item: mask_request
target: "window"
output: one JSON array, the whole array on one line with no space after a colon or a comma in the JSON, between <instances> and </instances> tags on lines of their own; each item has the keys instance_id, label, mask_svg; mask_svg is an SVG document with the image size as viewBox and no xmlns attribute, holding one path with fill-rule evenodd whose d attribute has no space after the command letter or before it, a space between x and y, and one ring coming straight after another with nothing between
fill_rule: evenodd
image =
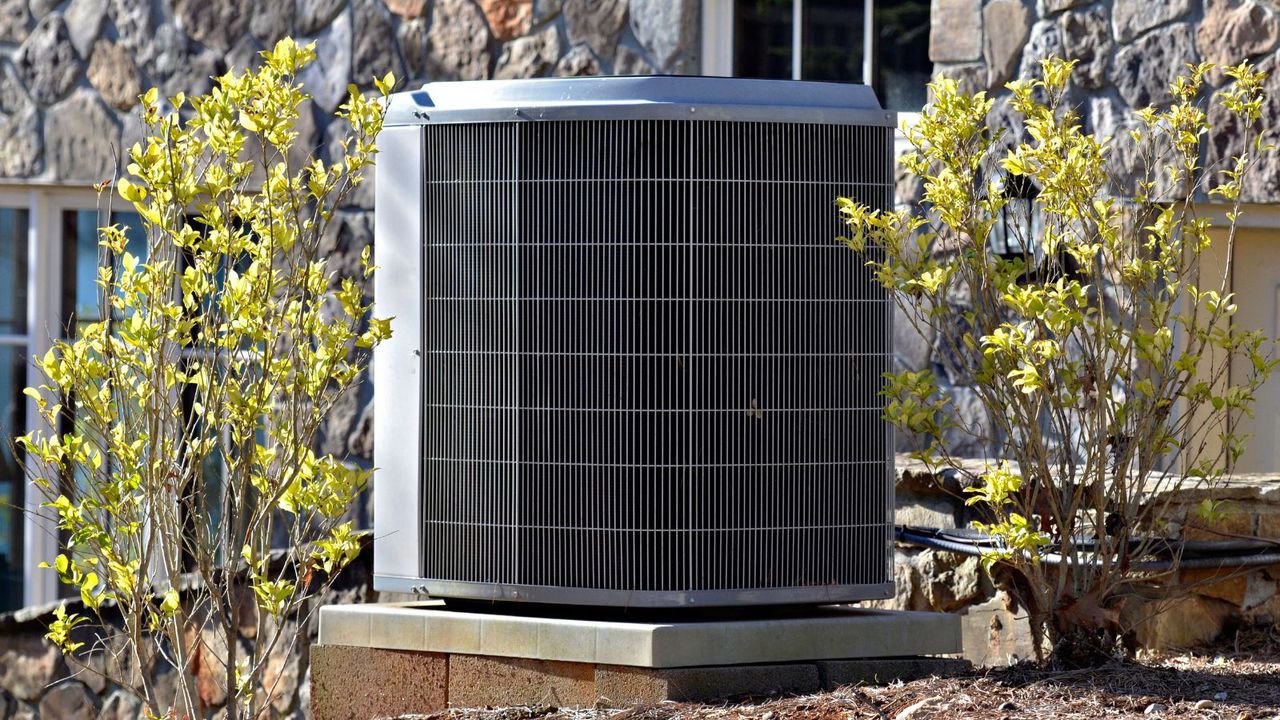
<instances>
[{"instance_id":1,"label":"window","mask_svg":"<svg viewBox=\"0 0 1280 720\"><path fill-rule=\"evenodd\" d=\"M22 392L26 385L27 331L28 213L26 209L0 207L0 439L6 440L24 432L27 425L25 397ZM26 481L15 449L10 442L0 440L0 613L23 606L24 525L22 509L24 505Z\"/></svg>"},{"instance_id":2,"label":"window","mask_svg":"<svg viewBox=\"0 0 1280 720\"><path fill-rule=\"evenodd\" d=\"M744 77L869 83L887 109L917 113L926 102L926 88L932 69L928 54L930 0L704 0L704 73Z\"/></svg>"},{"instance_id":3,"label":"window","mask_svg":"<svg viewBox=\"0 0 1280 720\"><path fill-rule=\"evenodd\" d=\"M37 568L38 562L50 560L59 551L56 523L40 505L44 496L31 491L11 439L43 427L44 421L35 410L34 401L21 393L25 387L42 383L42 377L30 360L43 355L58 336L98 317L96 275L99 257L96 228L105 220L97 195L92 190L44 189L0 189L0 611L55 601L61 594L55 573ZM113 213L111 221L139 229L138 217L132 213ZM144 252L141 232L136 229L130 238L130 251Z\"/></svg>"}]
</instances>

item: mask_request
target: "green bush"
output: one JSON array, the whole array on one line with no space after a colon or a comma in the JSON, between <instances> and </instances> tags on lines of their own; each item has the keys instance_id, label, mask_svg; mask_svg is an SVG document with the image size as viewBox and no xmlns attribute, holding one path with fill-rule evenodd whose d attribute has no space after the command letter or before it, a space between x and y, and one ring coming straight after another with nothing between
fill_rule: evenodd
<instances>
[{"instance_id":1,"label":"green bush","mask_svg":"<svg viewBox=\"0 0 1280 720\"><path fill-rule=\"evenodd\" d=\"M128 246L125 227L102 227L98 285L102 321L80 326L37 362L48 382L26 392L35 398L49 431L21 437L30 471L68 539L63 553L49 561L63 582L77 587L86 608L100 619L109 606L123 618L120 625L102 622L97 635L128 656L113 665L147 667L160 658L178 670L178 693L161 697L144 672L138 690L152 716L193 714L200 705L193 670L214 663L229 689L228 718L262 709L273 689L268 656L294 646L306 622L286 624L359 553L360 535L344 517L369 475L313 450L317 430L337 398L363 376L371 348L390 335L389 320L373 318L361 286L374 271L365 252L362 278L335 277L318 248L330 218L372 163L385 104L354 89L338 113L353 127L339 159L290 165L299 105L307 99L296 76L316 53L287 39L265 53L260 70L223 75L205 97L173 97L163 111L154 88L141 98L148 138L130 150L132 162L114 187L142 218L146 254ZM92 619L60 611L48 635L68 653L83 651L76 628ZM255 641L241 653L237 632L245 624L256 625ZM272 561L273 538L287 537L286 552ZM395 79L374 81L385 96Z\"/></svg>"},{"instance_id":2,"label":"green bush","mask_svg":"<svg viewBox=\"0 0 1280 720\"><path fill-rule=\"evenodd\" d=\"M1074 63L1053 59L1043 62L1043 79L1011 82L1012 106L1025 125L1026 139L1011 146L986 121L993 101L984 94L966 95L946 78L931 84L933 100L908 136L915 150L902 163L925 183L922 207L883 213L842 198L839 208L850 229L843 242L860 254L915 328L936 338L974 379L974 389L993 422L990 442L1004 457L970 480L969 499L988 519L979 526L999 542L984 557L989 568L998 564L1056 662L1067 664L1092 663L1109 656L1126 633L1119 610L1125 596L1168 579L1170 573L1142 572L1136 563L1166 544L1160 495L1179 488L1212 487L1233 469L1246 440L1233 431L1233 420L1250 409L1256 390L1276 366L1264 335L1230 326L1235 307L1228 285L1242 179L1270 149L1257 139L1264 76L1246 64L1224 70L1232 82L1214 94L1203 87L1209 64L1194 67L1173 82L1173 106L1140 110L1141 128L1130 133L1145 157L1147 170L1135 198L1112 198L1107 165L1111 139L1086 134L1065 96ZM975 432L955 425L952 401L928 370L888 374L886 418L898 428L925 438L929 447L915 455L933 469L965 469L948 444L948 431ZM1012 258L987 251L1017 184L1029 180L1040 190L1033 203L1043 219L1034 237L1017 237L1025 251ZM1202 168L1201 143L1211 131L1204 107L1207 94L1240 120L1248 149L1227 168ZM1210 224L1198 202L1207 197L1227 203L1224 268L1213 273L1201 262L1212 241ZM1234 357L1248 360L1245 377L1227 376Z\"/></svg>"}]
</instances>

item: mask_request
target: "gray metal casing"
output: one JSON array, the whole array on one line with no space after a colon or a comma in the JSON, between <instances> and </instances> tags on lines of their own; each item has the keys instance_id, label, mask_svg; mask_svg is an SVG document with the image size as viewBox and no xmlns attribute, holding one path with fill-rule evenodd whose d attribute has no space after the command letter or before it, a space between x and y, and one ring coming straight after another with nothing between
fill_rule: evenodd
<instances>
[{"instance_id":1,"label":"gray metal casing","mask_svg":"<svg viewBox=\"0 0 1280 720\"><path fill-rule=\"evenodd\" d=\"M505 418L477 423L466 413L532 410L521 403L479 403L477 398L547 396L535 387L547 373L501 372L512 367L500 364L476 365L480 358L501 359L538 345L549 335L563 331L565 342L572 343L578 336L612 343L585 320L575 319L531 330L527 318L535 318L537 303L587 304L604 298L579 298L572 280L586 269L621 282L623 273L619 267L607 268L588 254L615 245L623 255L650 241L653 232L684 233L684 240L664 244L670 248L687 241L691 251L672 250L666 256L648 254L643 262L674 261L697 284L693 253L736 252L737 244L698 243L698 209L726 200L745 213L743 227L751 227L753 212L763 217L784 197L807 203L794 209L800 226L838 251L833 239L839 230L829 223L809 222L810 216L831 213L825 220L835 219L832 203L836 194L855 194L869 204L887 207L892 198L891 146L895 116L880 109L868 87L848 85L711 78L633 77L437 83L392 97L385 127L378 140L375 231L378 267L375 297L379 316L394 316L392 339L377 348L374 361L375 405L375 587L380 590L425 593L440 597L645 607L705 605L814 604L888 597L892 595L892 435L878 419L878 408L857 406L877 416L869 427L879 439L868 451L875 464L868 471L875 490L861 499L873 502L871 528L859 525L857 548L837 547L816 538L829 526L812 528L817 542L805 552L828 555L805 576L816 577L845 553L861 553L857 582L808 582L775 587L762 580L775 574L770 568L746 568L753 561L740 559L740 578L758 582L720 582L713 587L694 581L693 574L712 574L706 564L724 553L708 546L694 550L713 530L679 526L681 519L673 516L648 524L643 512L637 512L633 528L618 518L590 517L591 507L567 520L564 512L531 505L573 506L575 502L602 507L609 502L607 487L622 487L623 480L593 480L595 490L578 489L569 479L539 486L557 489L539 496L521 482L521 472L533 476L535 465L510 460L545 444L545 439L521 443L520 434L531 432L529 418ZM601 535L612 522L618 537L652 537L657 544L686 531L690 568L646 581L641 577L659 558L639 550L603 559L611 546L602 541L549 552L561 566L577 557L607 569L612 578L596 577L586 584L564 580L588 577L581 570L546 572L530 569L537 554L520 531L542 529L553 538L557 532ZM851 325L843 312L830 332L847 335L864 325L872 337L860 346L874 351L857 355L875 358L873 364L858 366L859 380L876 391L880 384L877 369L888 370L891 315L887 298L868 287L858 291L867 297L843 298L849 303L863 303L868 313L863 324ZM565 401L562 416L577 413L683 413L689 417L687 437L678 440L690 459L701 450L696 440L720 437L716 432L697 430L700 414L724 413L732 424L735 413L755 419L807 412L806 408L753 408L754 399L729 413L726 408L579 408ZM874 177L849 180L839 161L830 170L844 180L807 180L805 162L789 166L785 151L770 153L770 141L833 152L864 146L873 155L858 160ZM528 278L512 267L537 264L535 248L555 246L560 249L583 246L582 268L574 260L557 270L567 279L555 286L570 289L570 294L522 299L519 291L545 281L549 268ZM442 441L474 451L479 448L495 456L477 458L475 462L503 462L515 468L506 479L490 477L480 470L442 470L436 461ZM764 467L743 463L743 486L752 482L748 506L787 505L787 499L767 496L787 487L773 482ZM508 342L515 350L465 350L441 345L441 325L450 325L449 338L466 338L487 333L492 323L506 323L494 332L494 342ZM682 491L688 494L653 511L678 514L702 501L708 508L724 500L730 490L709 492L700 497L691 478ZM635 441L604 428L601 443L589 443L590 425L566 423L577 445L607 448ZM797 465L795 494L843 481L841 472L817 478L802 468L824 466L817 462ZM716 298L680 298L655 295L631 300L657 304L683 302L691 325L700 311L694 306ZM442 554L465 555L471 564L452 573L441 572ZM829 432L842 408L818 409L820 433ZM714 167L733 167L744 179L701 177ZM455 404L435 402L452 387L471 386L460 391L466 402ZM624 206L621 187L645 188L649 195L637 194L639 204ZM487 258L508 248L510 255L479 273L475 258ZM474 442L488 433L518 436L502 446ZM654 465L596 464L641 475ZM564 234L602 232L595 242L571 243ZM754 529L782 535L806 530L793 524ZM703 341L695 328L682 326L689 349ZM685 548L664 551L667 564L684 562ZM498 305L501 300L517 310L473 311L472 306ZM796 510L787 518L816 517L828 509ZM559 400L575 394L579 389L558 386L550 392ZM441 422L439 408L457 406L460 416ZM765 274L782 268L748 262L743 267ZM603 230L586 229L609 206L614 214L603 217ZM448 532L464 525L471 534L466 544ZM441 296L422 283L429 276L435 286L448 285L450 292ZM628 490L637 498L647 498L642 479ZM850 501L852 496L805 500L812 504ZM707 221L700 232L723 233L722 224ZM596 380L596 368L578 369L577 378ZM689 353L690 365L704 356L715 362L718 353ZM556 150L544 152L530 145L554 140ZM557 518L557 523L522 522L530 516ZM624 394L595 388L595 400ZM641 213L654 214L646 230L637 224ZM632 359L642 354L633 352L595 353ZM813 299L837 309L841 297ZM758 196L742 195L740 188L764 187ZM839 262L862 263L850 254L832 257ZM619 245L610 240L626 235L637 242ZM761 244L755 249L784 248L781 236L776 244ZM854 357L853 353L812 353L826 357ZM799 246L820 254L826 250L813 243ZM562 582L527 582L526 578L544 579L555 576ZM689 380L688 403L693 403L695 381ZM466 366L460 371L449 364L455 356ZM687 467L682 463L660 466L665 471ZM658 177L668 164L675 173L670 177ZM775 298L772 302L783 308L791 298ZM455 256L444 254L447 247L466 252ZM452 256L459 267L441 269ZM724 300L725 304L750 300L744 296ZM690 478L701 464L687 463ZM476 290L470 295L457 295L459 288ZM632 572L624 568L638 563L646 566ZM553 352L530 353L530 358L557 354ZM768 172L782 173L776 179L763 179ZM471 492L485 496L472 505ZM713 147L722 136L729 144ZM654 153L652 158L643 157L644 148ZM653 353L675 357L683 352ZM754 470L761 478L745 480ZM482 384L504 385L497 391ZM756 448L744 446L741 452L756 452ZM713 273L706 282L718 286ZM556 191L573 183L572 191ZM569 353L576 358L594 353ZM679 578L687 575L689 582L681 585ZM566 177L551 177L559 169ZM841 272L859 273L852 266ZM456 510L460 517L443 517ZM865 472L849 466L848 473ZM588 207L583 196L597 204ZM544 204L530 201L537 195ZM829 312L818 304L816 312ZM628 299L613 298L620 305ZM841 492L852 493L851 484ZM643 454L647 449L626 451ZM717 535L731 537L735 531Z\"/></svg>"}]
</instances>

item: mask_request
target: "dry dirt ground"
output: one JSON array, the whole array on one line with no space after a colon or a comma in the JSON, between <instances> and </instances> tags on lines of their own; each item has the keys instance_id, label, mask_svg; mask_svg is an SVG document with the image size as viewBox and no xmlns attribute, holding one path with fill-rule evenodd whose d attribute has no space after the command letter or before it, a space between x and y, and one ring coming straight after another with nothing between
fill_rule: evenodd
<instances>
[{"instance_id":1,"label":"dry dirt ground","mask_svg":"<svg viewBox=\"0 0 1280 720\"><path fill-rule=\"evenodd\" d=\"M1270 646L1265 653L1204 653L1151 657L1086 671L1054 672L1025 666L975 672L964 676L928 679L877 687L850 687L827 693L802 697L753 699L723 704L668 703L620 710L547 708L513 708L482 710L456 710L427 717L436 720L946 720L1016 720L1022 718L1194 718L1200 720L1280 720L1280 655Z\"/></svg>"}]
</instances>

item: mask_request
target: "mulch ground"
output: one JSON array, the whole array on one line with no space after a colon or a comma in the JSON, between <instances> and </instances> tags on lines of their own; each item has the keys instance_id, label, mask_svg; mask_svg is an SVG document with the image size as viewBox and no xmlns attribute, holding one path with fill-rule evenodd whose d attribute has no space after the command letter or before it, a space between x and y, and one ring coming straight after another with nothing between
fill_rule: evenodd
<instances>
[{"instance_id":1,"label":"mulch ground","mask_svg":"<svg viewBox=\"0 0 1280 720\"><path fill-rule=\"evenodd\" d=\"M926 679L883 686L849 687L826 693L800 697L752 699L722 704L665 703L624 709L509 708L492 710L457 710L428 717L438 720L927 720L1016 720L1022 718L1102 718L1125 717L1248 720L1280 720L1280 655L1270 652L1260 655L1189 654L1147 658L1084 671L1054 672L1027 665L975 672L964 676Z\"/></svg>"}]
</instances>

